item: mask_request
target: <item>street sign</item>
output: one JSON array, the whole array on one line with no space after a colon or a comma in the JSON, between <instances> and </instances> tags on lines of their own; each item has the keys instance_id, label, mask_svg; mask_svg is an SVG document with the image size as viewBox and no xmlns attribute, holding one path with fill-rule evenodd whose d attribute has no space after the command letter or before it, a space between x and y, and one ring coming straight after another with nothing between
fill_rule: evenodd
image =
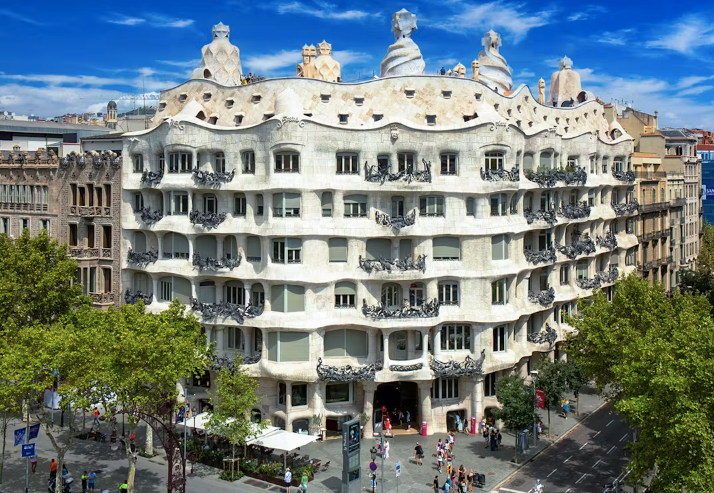
<instances>
[{"instance_id":1,"label":"street sign","mask_svg":"<svg viewBox=\"0 0 714 493\"><path fill-rule=\"evenodd\" d=\"M377 467L376 463L372 461L369 465L370 470L372 471L376 471Z\"/></svg>"},{"instance_id":2,"label":"street sign","mask_svg":"<svg viewBox=\"0 0 714 493\"><path fill-rule=\"evenodd\" d=\"M401 467L400 462L397 462L395 468L396 477L399 477L401 472Z\"/></svg>"},{"instance_id":3,"label":"street sign","mask_svg":"<svg viewBox=\"0 0 714 493\"><path fill-rule=\"evenodd\" d=\"M23 444L22 447L21 457L25 458L26 457L31 457L35 455L35 444L33 443L29 443L27 444Z\"/></svg>"}]
</instances>

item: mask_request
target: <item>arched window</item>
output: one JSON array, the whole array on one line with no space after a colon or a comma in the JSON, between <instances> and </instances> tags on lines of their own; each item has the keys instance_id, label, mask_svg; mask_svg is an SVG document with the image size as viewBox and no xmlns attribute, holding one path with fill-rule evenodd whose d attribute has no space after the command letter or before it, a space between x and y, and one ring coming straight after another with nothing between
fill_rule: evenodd
<instances>
[{"instance_id":1,"label":"arched window","mask_svg":"<svg viewBox=\"0 0 714 493\"><path fill-rule=\"evenodd\" d=\"M198 298L200 302L207 303L216 303L216 291L215 282L210 280L204 280L199 283L198 292Z\"/></svg>"},{"instance_id":2,"label":"arched window","mask_svg":"<svg viewBox=\"0 0 714 493\"><path fill-rule=\"evenodd\" d=\"M168 259L189 259L189 246L188 239L183 235L171 232L165 235L163 239L163 258Z\"/></svg>"},{"instance_id":3,"label":"arched window","mask_svg":"<svg viewBox=\"0 0 714 493\"><path fill-rule=\"evenodd\" d=\"M424 302L426 294L425 287L423 283L420 282L416 283L412 283L409 288L409 304L412 306L421 306Z\"/></svg>"},{"instance_id":4,"label":"arched window","mask_svg":"<svg viewBox=\"0 0 714 493\"><path fill-rule=\"evenodd\" d=\"M191 283L185 278L173 276L167 276L160 279L159 284L159 300L165 302L171 302L175 297L182 303L189 305L192 291L191 288Z\"/></svg>"},{"instance_id":5,"label":"arched window","mask_svg":"<svg viewBox=\"0 0 714 493\"><path fill-rule=\"evenodd\" d=\"M356 288L354 283L346 281L335 283L335 308L354 308L356 305Z\"/></svg>"},{"instance_id":6,"label":"arched window","mask_svg":"<svg viewBox=\"0 0 714 493\"><path fill-rule=\"evenodd\" d=\"M205 258L207 257L216 258L217 254L217 244L216 237L211 235L204 235L198 237L195 242L195 248L194 252Z\"/></svg>"},{"instance_id":7,"label":"arched window","mask_svg":"<svg viewBox=\"0 0 714 493\"><path fill-rule=\"evenodd\" d=\"M228 236L223 240L223 245L224 257L228 259L234 259L238 258L238 248L236 240L234 236Z\"/></svg>"},{"instance_id":8,"label":"arched window","mask_svg":"<svg viewBox=\"0 0 714 493\"><path fill-rule=\"evenodd\" d=\"M147 244L146 235L140 231L136 231L134 234L134 241L133 250L137 252L147 252Z\"/></svg>"},{"instance_id":9,"label":"arched window","mask_svg":"<svg viewBox=\"0 0 714 493\"><path fill-rule=\"evenodd\" d=\"M135 272L133 278L133 282L132 284L134 292L139 292L139 291L143 294L149 294L152 290L151 281L146 273L142 272Z\"/></svg>"},{"instance_id":10,"label":"arched window","mask_svg":"<svg viewBox=\"0 0 714 493\"><path fill-rule=\"evenodd\" d=\"M397 284L393 283L388 283L383 285L382 289L381 298L382 304L386 307L395 307L403 305L403 300L401 291L401 287Z\"/></svg>"}]
</instances>

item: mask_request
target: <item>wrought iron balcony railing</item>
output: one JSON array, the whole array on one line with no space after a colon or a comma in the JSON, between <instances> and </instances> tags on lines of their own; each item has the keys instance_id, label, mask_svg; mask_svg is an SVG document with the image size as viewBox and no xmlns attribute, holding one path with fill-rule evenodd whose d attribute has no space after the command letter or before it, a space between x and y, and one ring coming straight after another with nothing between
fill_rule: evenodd
<instances>
[{"instance_id":1,"label":"wrought iron balcony railing","mask_svg":"<svg viewBox=\"0 0 714 493\"><path fill-rule=\"evenodd\" d=\"M69 246L69 256L75 258L83 259L100 258L100 248L93 248L77 247Z\"/></svg>"},{"instance_id":2,"label":"wrought iron balcony railing","mask_svg":"<svg viewBox=\"0 0 714 493\"><path fill-rule=\"evenodd\" d=\"M135 251L130 248L127 255L127 259L128 263L135 264L144 269L148 264L157 262L158 257L158 253L153 247L147 252L141 252Z\"/></svg>"},{"instance_id":3,"label":"wrought iron balcony railing","mask_svg":"<svg viewBox=\"0 0 714 493\"><path fill-rule=\"evenodd\" d=\"M485 361L485 349L483 349L479 358L475 360L468 356L461 362L451 360L447 362L443 362L432 358L430 366L436 378L448 378L469 377L483 374L483 365Z\"/></svg>"},{"instance_id":4,"label":"wrought iron balcony railing","mask_svg":"<svg viewBox=\"0 0 714 493\"><path fill-rule=\"evenodd\" d=\"M214 320L219 317L226 318L230 318L242 325L246 318L250 319L258 317L263 313L264 305L255 305L251 304L245 305L239 304L235 304L224 301L216 303L202 303L198 299L191 297L191 309L195 312L201 312L203 320Z\"/></svg>"},{"instance_id":5,"label":"wrought iron balcony railing","mask_svg":"<svg viewBox=\"0 0 714 493\"><path fill-rule=\"evenodd\" d=\"M581 255L587 255L595 253L596 247L594 242L587 232L583 234L579 230L574 230L571 236L571 245L564 246L558 243L555 244L556 249L562 254L572 260Z\"/></svg>"},{"instance_id":6,"label":"wrought iron balcony railing","mask_svg":"<svg viewBox=\"0 0 714 493\"><path fill-rule=\"evenodd\" d=\"M359 367L355 367L348 365L340 367L334 366L330 366L323 364L322 358L318 358L318 364L316 369L319 381L342 382L375 381L375 374L383 369L383 364L379 362Z\"/></svg>"},{"instance_id":7,"label":"wrought iron balcony railing","mask_svg":"<svg viewBox=\"0 0 714 493\"><path fill-rule=\"evenodd\" d=\"M647 261L645 262L637 265L637 270L640 271L648 271L652 269L653 265L652 261Z\"/></svg>"},{"instance_id":8,"label":"wrought iron balcony railing","mask_svg":"<svg viewBox=\"0 0 714 493\"><path fill-rule=\"evenodd\" d=\"M562 216L568 219L581 219L588 218L591 212L591 208L586 200L579 203L581 204L571 204L561 203L561 206L558 211L558 215Z\"/></svg>"},{"instance_id":9,"label":"wrought iron balcony railing","mask_svg":"<svg viewBox=\"0 0 714 493\"><path fill-rule=\"evenodd\" d=\"M549 287L548 289L541 291L537 294L531 291L528 292L528 300L533 303L537 303L545 307L551 306L554 301L555 297L555 291L553 287Z\"/></svg>"},{"instance_id":10,"label":"wrought iron balcony railing","mask_svg":"<svg viewBox=\"0 0 714 493\"><path fill-rule=\"evenodd\" d=\"M547 211L542 209L537 211L533 211L530 209L524 209L523 213L526 220L529 225L536 221L542 221L547 223L552 226L557 223L556 211L552 203L550 207Z\"/></svg>"},{"instance_id":11,"label":"wrought iron balcony railing","mask_svg":"<svg viewBox=\"0 0 714 493\"><path fill-rule=\"evenodd\" d=\"M402 308L392 308L386 307L380 302L376 305L367 305L366 299L363 299L362 312L364 316L374 319L400 319L423 318L430 318L439 316L439 309L440 305L437 299L423 301L423 304L413 306L406 303Z\"/></svg>"},{"instance_id":12,"label":"wrought iron balcony railing","mask_svg":"<svg viewBox=\"0 0 714 493\"><path fill-rule=\"evenodd\" d=\"M604 237L597 235L595 240L597 245L603 248L610 250L614 250L618 245L617 236L610 230L608 230Z\"/></svg>"},{"instance_id":13,"label":"wrought iron balcony railing","mask_svg":"<svg viewBox=\"0 0 714 493\"><path fill-rule=\"evenodd\" d=\"M415 259L412 257L406 257L403 259L388 259L381 257L378 259L368 259L364 258L360 255L358 260L359 264L359 267L369 274L373 272L378 272L385 271L391 274L392 270L407 271L411 270L425 272L426 264L426 255L422 254Z\"/></svg>"},{"instance_id":14,"label":"wrought iron balcony railing","mask_svg":"<svg viewBox=\"0 0 714 493\"><path fill-rule=\"evenodd\" d=\"M365 181L373 183L380 183L402 181L409 183L413 181L420 182L431 183L432 178L431 171L431 163L422 160L424 169L420 171L416 169L416 166L412 165L407 166L406 169L393 173L390 172L388 167L381 167L369 166L366 161L364 167L365 171Z\"/></svg>"},{"instance_id":15,"label":"wrought iron balcony railing","mask_svg":"<svg viewBox=\"0 0 714 493\"><path fill-rule=\"evenodd\" d=\"M672 264L673 262L673 256L671 255L666 257L666 263L668 264Z\"/></svg>"},{"instance_id":16,"label":"wrought iron balcony railing","mask_svg":"<svg viewBox=\"0 0 714 493\"><path fill-rule=\"evenodd\" d=\"M110 292L106 293L90 293L90 297L93 303L96 304L106 305L115 303L116 299L115 294Z\"/></svg>"},{"instance_id":17,"label":"wrought iron balcony railing","mask_svg":"<svg viewBox=\"0 0 714 493\"><path fill-rule=\"evenodd\" d=\"M144 301L144 305L148 305L152 303L153 299L153 294L149 294L147 295L143 294L141 290L135 292L130 289L126 289L124 294L125 304L136 304L140 299Z\"/></svg>"},{"instance_id":18,"label":"wrought iron balcony railing","mask_svg":"<svg viewBox=\"0 0 714 493\"><path fill-rule=\"evenodd\" d=\"M557 331L548 324L545 325L545 330L537 333L531 333L527 335L527 341L536 344L542 344L549 343L551 348L557 339Z\"/></svg>"},{"instance_id":19,"label":"wrought iron balcony railing","mask_svg":"<svg viewBox=\"0 0 714 493\"><path fill-rule=\"evenodd\" d=\"M645 213L664 210L670 207L670 202L666 201L667 202L659 202L647 204L641 204L639 207L639 213Z\"/></svg>"},{"instance_id":20,"label":"wrought iron balcony railing","mask_svg":"<svg viewBox=\"0 0 714 493\"><path fill-rule=\"evenodd\" d=\"M143 207L138 211L137 211L140 215L141 220L147 225L152 225L156 223L162 219L163 215L163 210L150 211L152 210L148 207Z\"/></svg>"},{"instance_id":21,"label":"wrought iron balcony railing","mask_svg":"<svg viewBox=\"0 0 714 493\"><path fill-rule=\"evenodd\" d=\"M223 257L219 259L208 256L204 256L194 250L192 263L194 267L197 267L199 271L208 270L216 271L225 268L232 270L240 265L243 255L239 254L234 258Z\"/></svg>"},{"instance_id":22,"label":"wrought iron balcony railing","mask_svg":"<svg viewBox=\"0 0 714 493\"><path fill-rule=\"evenodd\" d=\"M542 251L536 252L529 250L524 250L524 254L526 261L534 265L553 263L557 261L557 257L555 248L551 247L547 249Z\"/></svg>"},{"instance_id":23,"label":"wrought iron balcony railing","mask_svg":"<svg viewBox=\"0 0 714 493\"><path fill-rule=\"evenodd\" d=\"M231 182L235 175L235 168L230 173L224 172L216 172L202 171L195 167L192 171L194 180L201 186L214 187L220 186L221 184Z\"/></svg>"},{"instance_id":24,"label":"wrought iron balcony railing","mask_svg":"<svg viewBox=\"0 0 714 493\"><path fill-rule=\"evenodd\" d=\"M377 211L375 215L376 223L380 225L393 228L399 230L405 227L414 225L416 221L416 209L414 209L404 216L390 216L384 213Z\"/></svg>"},{"instance_id":25,"label":"wrought iron balcony railing","mask_svg":"<svg viewBox=\"0 0 714 493\"><path fill-rule=\"evenodd\" d=\"M164 171L162 167L158 172L154 172L147 170L143 170L141 178L141 183L146 184L152 186L159 184L162 180L164 175Z\"/></svg>"},{"instance_id":26,"label":"wrought iron balcony railing","mask_svg":"<svg viewBox=\"0 0 714 493\"><path fill-rule=\"evenodd\" d=\"M592 279L584 278L580 278L576 279L576 284L579 288L584 289L594 289L600 286L600 280L596 277Z\"/></svg>"},{"instance_id":27,"label":"wrought iron balcony railing","mask_svg":"<svg viewBox=\"0 0 714 493\"><path fill-rule=\"evenodd\" d=\"M200 225L209 230L217 228L225 219L227 215L226 213L200 212L197 210L192 210L189 216L189 221L195 225Z\"/></svg>"},{"instance_id":28,"label":"wrought iron balcony railing","mask_svg":"<svg viewBox=\"0 0 714 493\"><path fill-rule=\"evenodd\" d=\"M514 166L510 171L503 169L485 169L482 167L480 171L482 180L487 181L510 181L512 182L519 181L520 177L519 168Z\"/></svg>"},{"instance_id":29,"label":"wrought iron balcony railing","mask_svg":"<svg viewBox=\"0 0 714 493\"><path fill-rule=\"evenodd\" d=\"M569 167L565 169L555 170L544 170L538 171L526 170L524 173L527 179L536 183L541 187L548 188L553 188L560 180L567 185L581 184L585 185L587 181L587 173L583 167Z\"/></svg>"},{"instance_id":30,"label":"wrought iron balcony railing","mask_svg":"<svg viewBox=\"0 0 714 493\"><path fill-rule=\"evenodd\" d=\"M630 171L616 170L613 166L612 170L612 174L615 179L621 182L628 183L633 183L635 180L635 175L634 171Z\"/></svg>"},{"instance_id":31,"label":"wrought iron balcony railing","mask_svg":"<svg viewBox=\"0 0 714 493\"><path fill-rule=\"evenodd\" d=\"M610 265L607 271L599 271L595 277L603 284L610 284L614 282L618 279L619 275L619 271L618 267L614 265Z\"/></svg>"},{"instance_id":32,"label":"wrought iron balcony railing","mask_svg":"<svg viewBox=\"0 0 714 493\"><path fill-rule=\"evenodd\" d=\"M227 357L219 357L215 354L212 358L211 369L217 371L223 368L225 368L233 372L239 369L235 364L235 358L231 359ZM261 360L261 352L252 356L244 356L240 358L240 367L256 364Z\"/></svg>"},{"instance_id":33,"label":"wrought iron balcony railing","mask_svg":"<svg viewBox=\"0 0 714 493\"><path fill-rule=\"evenodd\" d=\"M686 203L686 198L675 198L670 200L670 207L681 207L685 205Z\"/></svg>"},{"instance_id":34,"label":"wrought iron balcony railing","mask_svg":"<svg viewBox=\"0 0 714 493\"><path fill-rule=\"evenodd\" d=\"M611 206L617 216L630 215L639 212L639 203L635 198L631 202L623 204L613 203L612 202Z\"/></svg>"}]
</instances>

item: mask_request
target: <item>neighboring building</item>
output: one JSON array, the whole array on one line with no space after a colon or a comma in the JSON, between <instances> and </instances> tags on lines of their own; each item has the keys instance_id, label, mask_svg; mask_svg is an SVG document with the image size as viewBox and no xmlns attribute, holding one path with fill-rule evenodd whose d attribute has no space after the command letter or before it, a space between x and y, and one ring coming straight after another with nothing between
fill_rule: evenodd
<instances>
[{"instance_id":1,"label":"neighboring building","mask_svg":"<svg viewBox=\"0 0 714 493\"><path fill-rule=\"evenodd\" d=\"M368 435L381 405L410 411L413 423L427 422L429 434L452 428L455 415L480 419L498 405L495 394L498 378L515 370L524 376L543 358L565 358L559 344L571 329L563 318L598 285L611 297L613 280L636 269L637 236L627 222L638 213L632 172L633 140L617 122L607 123L602 104L594 100L568 107L543 106L525 85L507 96L483 83L476 63L473 78L422 75L419 49L407 40L417 21L406 10L397 14L411 23L395 23L395 48L388 53L388 65L402 74L353 85L306 77L266 80L250 85L221 86L213 77L229 62L237 81L238 51L230 49L227 26L217 25L214 42L203 48L202 75L164 92L151 129L123 135L122 278L127 303L143 297L152 311L164 310L175 297L193 308L220 354L217 367L243 355L246 370L259 381L261 399L253 414L291 431L312 429L312 416L324 416L327 430L336 430L341 422L366 412ZM208 402L216 374L212 371L187 383L202 408ZM504 66L496 33L487 33L485 48ZM488 84L508 87L500 71L490 66ZM235 58L209 58L221 50ZM411 50L400 59L399 42Z\"/></svg>"},{"instance_id":2,"label":"neighboring building","mask_svg":"<svg viewBox=\"0 0 714 493\"><path fill-rule=\"evenodd\" d=\"M702 210L704 219L711 224L714 224L714 145L710 144L697 144L697 155L701 158L702 174Z\"/></svg>"},{"instance_id":3,"label":"neighboring building","mask_svg":"<svg viewBox=\"0 0 714 493\"><path fill-rule=\"evenodd\" d=\"M107 104L106 127L113 130L117 130L117 103L112 100Z\"/></svg>"},{"instance_id":4,"label":"neighboring building","mask_svg":"<svg viewBox=\"0 0 714 493\"><path fill-rule=\"evenodd\" d=\"M689 133L693 134L697 139L697 146L704 145L714 145L714 133L711 131L700 129L688 129Z\"/></svg>"}]
</instances>

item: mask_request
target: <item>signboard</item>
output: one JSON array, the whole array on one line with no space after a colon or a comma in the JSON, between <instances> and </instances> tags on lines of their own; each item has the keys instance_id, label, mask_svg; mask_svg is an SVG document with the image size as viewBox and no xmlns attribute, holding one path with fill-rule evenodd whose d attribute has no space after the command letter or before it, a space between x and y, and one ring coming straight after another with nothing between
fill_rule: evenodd
<instances>
[{"instance_id":1,"label":"signboard","mask_svg":"<svg viewBox=\"0 0 714 493\"><path fill-rule=\"evenodd\" d=\"M349 425L348 444L348 453L354 452L355 450L359 450L360 446L360 423L356 422Z\"/></svg>"},{"instance_id":2,"label":"signboard","mask_svg":"<svg viewBox=\"0 0 714 493\"><path fill-rule=\"evenodd\" d=\"M35 445L34 443L31 443L27 444L23 444L22 447L21 457L25 458L26 457L31 457L35 455Z\"/></svg>"},{"instance_id":3,"label":"signboard","mask_svg":"<svg viewBox=\"0 0 714 493\"><path fill-rule=\"evenodd\" d=\"M370 470L372 471L376 471L377 467L376 463L372 461L369 466Z\"/></svg>"},{"instance_id":4,"label":"signboard","mask_svg":"<svg viewBox=\"0 0 714 493\"><path fill-rule=\"evenodd\" d=\"M401 472L401 466L400 462L397 462L395 467L395 471L396 477L399 477Z\"/></svg>"},{"instance_id":5,"label":"signboard","mask_svg":"<svg viewBox=\"0 0 714 493\"><path fill-rule=\"evenodd\" d=\"M26 428L19 428L21 429L16 429L14 433L15 435L15 440L14 445L16 446L22 444L24 441L26 432Z\"/></svg>"},{"instance_id":6,"label":"signboard","mask_svg":"<svg viewBox=\"0 0 714 493\"><path fill-rule=\"evenodd\" d=\"M543 390L541 389L536 389L536 407L541 409L545 409L545 394Z\"/></svg>"},{"instance_id":7,"label":"signboard","mask_svg":"<svg viewBox=\"0 0 714 493\"><path fill-rule=\"evenodd\" d=\"M343 447L342 488L342 493L360 493L361 488L360 471L360 449L361 431L359 419L354 419L349 421L342 423Z\"/></svg>"},{"instance_id":8,"label":"signboard","mask_svg":"<svg viewBox=\"0 0 714 493\"><path fill-rule=\"evenodd\" d=\"M40 427L40 423L30 426L29 431L30 429L29 439L31 440L37 438L39 433Z\"/></svg>"}]
</instances>

